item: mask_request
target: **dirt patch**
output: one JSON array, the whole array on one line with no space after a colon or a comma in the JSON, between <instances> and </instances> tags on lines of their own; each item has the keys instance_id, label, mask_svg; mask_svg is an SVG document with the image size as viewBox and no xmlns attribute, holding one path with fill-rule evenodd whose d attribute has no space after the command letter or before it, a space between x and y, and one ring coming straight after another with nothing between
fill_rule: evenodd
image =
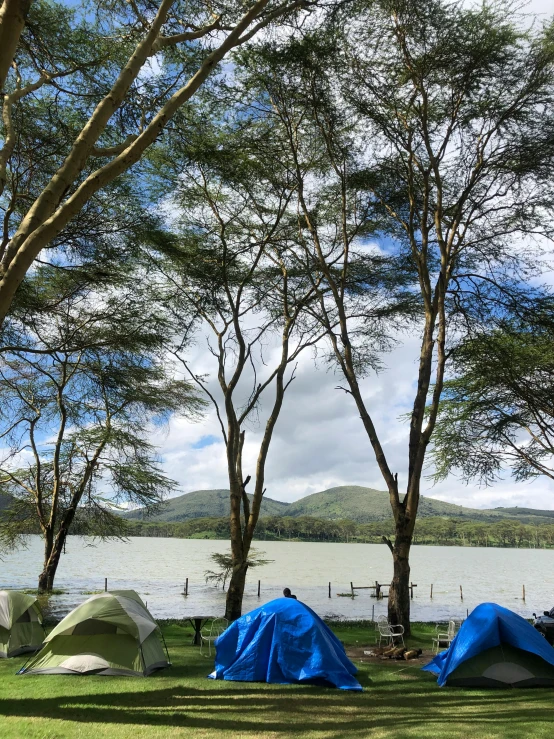
<instances>
[{"instance_id":1,"label":"dirt patch","mask_svg":"<svg viewBox=\"0 0 554 739\"><path fill-rule=\"evenodd\" d=\"M377 663L390 662L391 665L400 663L418 665L423 665L429 662L434 656L434 652L429 649L423 650L422 654L418 657L410 660L398 659L391 659L383 654L389 647L377 647L373 644L368 646L346 647L346 653L349 658L355 662L368 663Z\"/></svg>"}]
</instances>

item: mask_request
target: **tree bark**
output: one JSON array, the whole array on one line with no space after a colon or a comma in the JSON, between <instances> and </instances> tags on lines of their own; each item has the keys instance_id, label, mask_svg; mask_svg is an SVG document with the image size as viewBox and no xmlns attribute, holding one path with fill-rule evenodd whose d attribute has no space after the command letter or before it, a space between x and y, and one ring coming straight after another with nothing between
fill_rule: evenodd
<instances>
[{"instance_id":1,"label":"tree bark","mask_svg":"<svg viewBox=\"0 0 554 739\"><path fill-rule=\"evenodd\" d=\"M6 80L18 46L20 37L25 25L26 20L31 4L31 0L3 0L0 7L0 90L4 90Z\"/></svg>"},{"instance_id":2,"label":"tree bark","mask_svg":"<svg viewBox=\"0 0 554 739\"><path fill-rule=\"evenodd\" d=\"M407 527L406 522L399 522L396 526L396 538L392 549L393 563L393 577L389 591L388 608L388 616L390 623L403 626L405 636L410 636L410 594L409 590L410 574L409 556L412 538L411 534L407 534L405 530Z\"/></svg>"},{"instance_id":3,"label":"tree bark","mask_svg":"<svg viewBox=\"0 0 554 739\"><path fill-rule=\"evenodd\" d=\"M44 542L44 551L43 570L39 576L38 587L39 592L45 592L48 590L47 583L48 577L47 579L48 561L49 563L53 545L53 531L49 528L43 528Z\"/></svg>"},{"instance_id":4,"label":"tree bark","mask_svg":"<svg viewBox=\"0 0 554 739\"><path fill-rule=\"evenodd\" d=\"M45 552L43 568L38 580L38 590L42 593L48 593L52 591L56 574L63 548L67 535L67 530L64 526L59 532L54 540L51 533L46 537L45 544Z\"/></svg>"},{"instance_id":5,"label":"tree bark","mask_svg":"<svg viewBox=\"0 0 554 739\"><path fill-rule=\"evenodd\" d=\"M227 594L225 617L229 622L236 620L242 615L242 603L248 566L247 561L238 563L234 566Z\"/></svg>"},{"instance_id":6,"label":"tree bark","mask_svg":"<svg viewBox=\"0 0 554 739\"><path fill-rule=\"evenodd\" d=\"M45 533L45 552L43 570L39 577L38 586L39 592L51 592L62 552L71 526L73 522L78 503L81 497L82 491L80 495L74 496L71 507L65 510L62 516L58 531L55 536L52 528L47 529ZM97 457L104 445L103 443L96 455ZM83 485L83 489L88 478L88 474Z\"/></svg>"}]
</instances>

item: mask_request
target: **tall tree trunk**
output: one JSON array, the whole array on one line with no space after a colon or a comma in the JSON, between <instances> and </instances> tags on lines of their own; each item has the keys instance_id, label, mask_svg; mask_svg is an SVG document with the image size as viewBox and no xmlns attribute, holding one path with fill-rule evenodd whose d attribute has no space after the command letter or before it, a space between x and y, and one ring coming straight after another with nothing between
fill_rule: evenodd
<instances>
[{"instance_id":1,"label":"tall tree trunk","mask_svg":"<svg viewBox=\"0 0 554 739\"><path fill-rule=\"evenodd\" d=\"M397 522L395 542L392 549L393 563L393 579L389 590L388 609L388 617L391 624L402 625L406 636L410 636L410 593L409 589L410 577L410 571L409 556L412 536L406 532L407 525L406 520Z\"/></svg>"},{"instance_id":2,"label":"tall tree trunk","mask_svg":"<svg viewBox=\"0 0 554 739\"><path fill-rule=\"evenodd\" d=\"M43 568L38 580L38 590L42 593L47 593L52 591L57 570L67 534L66 529L61 529L54 541L51 534L47 538L45 542L45 552Z\"/></svg>"},{"instance_id":3,"label":"tall tree trunk","mask_svg":"<svg viewBox=\"0 0 554 739\"><path fill-rule=\"evenodd\" d=\"M65 514L63 521L54 539L53 531L47 531L45 538L45 551L43 569L39 576L38 585L39 592L43 593L47 593L52 591L56 574L60 559L69 530L74 517L74 513L73 509L69 509Z\"/></svg>"},{"instance_id":4,"label":"tall tree trunk","mask_svg":"<svg viewBox=\"0 0 554 739\"><path fill-rule=\"evenodd\" d=\"M43 529L44 533L44 548L43 569L38 580L38 588L39 592L46 592L49 590L48 585L48 563L49 563L53 547L54 539L52 528Z\"/></svg>"},{"instance_id":5,"label":"tall tree trunk","mask_svg":"<svg viewBox=\"0 0 554 739\"><path fill-rule=\"evenodd\" d=\"M243 561L234 566L227 594L225 617L229 622L236 620L242 615L242 603L248 566L247 562Z\"/></svg>"},{"instance_id":6,"label":"tall tree trunk","mask_svg":"<svg viewBox=\"0 0 554 739\"><path fill-rule=\"evenodd\" d=\"M59 558L59 556L55 561L50 558L44 562L43 569L39 576L38 583L38 589L40 593L48 593L52 591Z\"/></svg>"},{"instance_id":7,"label":"tall tree trunk","mask_svg":"<svg viewBox=\"0 0 554 739\"><path fill-rule=\"evenodd\" d=\"M20 37L25 25L26 20L31 4L31 0L3 0L0 4L0 90L4 89L6 80L18 46Z\"/></svg>"}]
</instances>

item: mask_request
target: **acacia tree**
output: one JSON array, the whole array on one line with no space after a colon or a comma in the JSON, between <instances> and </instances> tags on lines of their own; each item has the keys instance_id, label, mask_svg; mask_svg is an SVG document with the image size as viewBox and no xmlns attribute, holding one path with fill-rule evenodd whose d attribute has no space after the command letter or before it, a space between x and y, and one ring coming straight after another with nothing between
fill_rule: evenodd
<instances>
[{"instance_id":1,"label":"acacia tree","mask_svg":"<svg viewBox=\"0 0 554 739\"><path fill-rule=\"evenodd\" d=\"M204 571L205 582L213 583L217 588L220 584L224 592L226 583L233 570L233 558L232 554L213 553L210 557L217 569ZM264 552L260 552L251 548L248 558L248 567L253 568L273 563L273 560L263 559Z\"/></svg>"},{"instance_id":2,"label":"acacia tree","mask_svg":"<svg viewBox=\"0 0 554 739\"><path fill-rule=\"evenodd\" d=\"M0 437L3 447L0 459L0 486L11 498L0 522L0 543L9 549L24 543L24 535L39 532L44 539L44 564L38 580L39 591L51 591L67 536L72 532L106 538L124 536L127 527L113 506L126 501L150 508L160 503L166 493L174 489L174 483L163 474L147 436L150 423L163 419L171 411L193 414L202 406L189 384L167 377L160 336L164 331L164 322L153 312L145 309L145 295L135 287L99 290L70 273L42 267L25 287L26 300L9 319L10 346L0 358Z\"/></svg>"},{"instance_id":3,"label":"acacia tree","mask_svg":"<svg viewBox=\"0 0 554 739\"><path fill-rule=\"evenodd\" d=\"M0 204L3 214L3 232L0 238L0 326L6 316L17 288L43 249L51 245L96 194L134 166L167 126L177 111L188 102L230 50L248 41L264 27L307 6L306 0L277 1L259 0L250 4L174 0L117 2L108 6L93 0L77 7L40 0L2 0L0 7L0 87L3 99L0 158Z\"/></svg>"},{"instance_id":4,"label":"acacia tree","mask_svg":"<svg viewBox=\"0 0 554 739\"><path fill-rule=\"evenodd\" d=\"M189 125L182 139L178 130L159 172L174 185L172 204L180 214L177 235L158 248L164 259L153 255L166 287L165 305L172 305L174 323L182 332L173 349L176 360L214 406L225 446L230 495L230 529L232 566L226 603L226 618L233 620L240 617L251 544L265 494L266 463L272 437L283 406L285 394L294 378L296 363L303 349L316 345L322 334L318 322L308 317L305 310L316 295L311 277L287 256L291 229L288 208L294 185L278 166L281 153L265 125L232 116L224 123L200 124L194 139ZM253 425L262 428L253 475L243 472L243 454L246 430ZM211 382L191 359L186 346L202 341L218 382ZM246 485L253 476L252 496L247 494ZM183 310L195 320L182 320ZM199 364L205 367L206 355Z\"/></svg>"},{"instance_id":5,"label":"acacia tree","mask_svg":"<svg viewBox=\"0 0 554 739\"><path fill-rule=\"evenodd\" d=\"M517 27L512 8L469 10L433 0L389 0L357 7L357 13L333 19L333 25L297 44L268 47L265 54L249 54L252 79L259 92L257 102L275 122L288 148L297 185L300 239L323 275L327 292L320 302L320 315L349 394L354 400L388 491L395 524L394 540L384 538L393 556L394 573L389 595L389 617L410 632L409 556L419 503L421 478L427 450L435 426L450 344L466 331L504 313L530 307L534 297L526 281L539 270L537 252L520 238L547 234L552 212L554 53L549 27L533 34ZM365 232L356 223L370 217L385 240L379 254L413 277L412 292L421 309L421 339L406 458L407 476L403 487L389 462L386 447L360 387L360 331L364 324L350 320L345 307L351 295L347 287L353 249ZM364 284L372 292L383 283L375 279ZM332 195L334 209L324 206ZM367 203L365 216L359 203Z\"/></svg>"},{"instance_id":6,"label":"acacia tree","mask_svg":"<svg viewBox=\"0 0 554 739\"><path fill-rule=\"evenodd\" d=\"M491 484L507 466L518 481L542 475L554 480L554 326L551 309L542 310L538 307L530 322L506 322L491 331L469 338L454 350L450 372L451 376L446 382L439 410L433 444L433 457L436 480L445 479L450 472L459 471L466 481L476 479L485 484Z\"/></svg>"}]
</instances>

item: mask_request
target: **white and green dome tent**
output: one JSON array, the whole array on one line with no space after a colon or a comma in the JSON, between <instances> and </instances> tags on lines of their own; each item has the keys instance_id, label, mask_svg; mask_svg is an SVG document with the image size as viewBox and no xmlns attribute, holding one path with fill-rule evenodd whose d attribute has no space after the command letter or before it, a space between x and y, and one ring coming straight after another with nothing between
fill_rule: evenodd
<instances>
[{"instance_id":1,"label":"white and green dome tent","mask_svg":"<svg viewBox=\"0 0 554 739\"><path fill-rule=\"evenodd\" d=\"M34 652L40 649L45 637L42 622L42 614L36 597L12 590L1 590L0 595L0 658L13 657L28 652Z\"/></svg>"},{"instance_id":2,"label":"white and green dome tent","mask_svg":"<svg viewBox=\"0 0 554 739\"><path fill-rule=\"evenodd\" d=\"M112 591L93 596L70 612L46 637L43 649L20 670L20 674L88 674L144 676L170 665L169 656L164 653L161 630L141 599L135 591Z\"/></svg>"}]
</instances>

